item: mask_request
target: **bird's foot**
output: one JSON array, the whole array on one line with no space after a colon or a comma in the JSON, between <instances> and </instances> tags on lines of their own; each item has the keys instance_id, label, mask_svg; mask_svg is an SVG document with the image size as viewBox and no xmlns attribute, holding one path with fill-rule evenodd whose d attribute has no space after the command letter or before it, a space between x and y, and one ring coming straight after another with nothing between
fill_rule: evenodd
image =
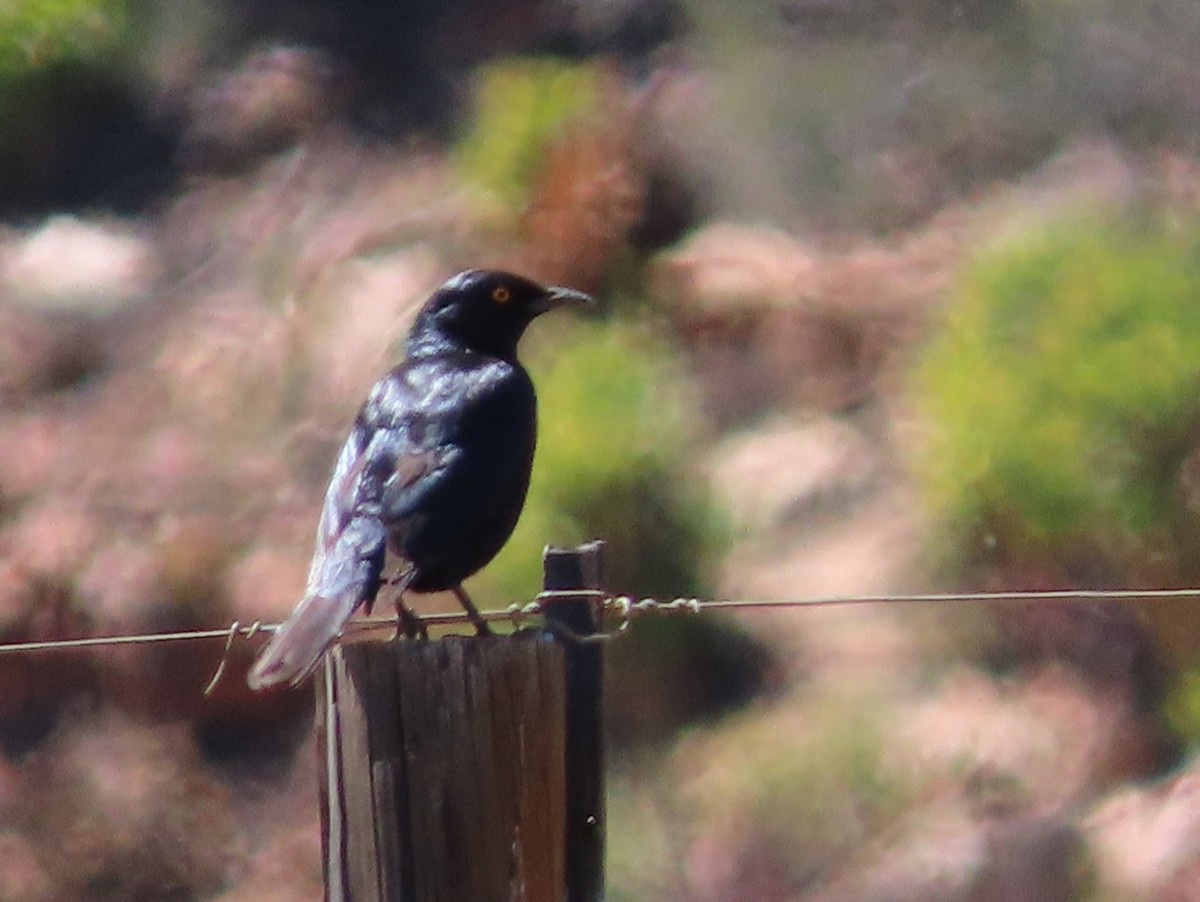
<instances>
[{"instance_id":1,"label":"bird's foot","mask_svg":"<svg viewBox=\"0 0 1200 902\"><path fill-rule=\"evenodd\" d=\"M404 604L398 598L395 605L399 628L409 640L417 639L428 640L428 629L423 619Z\"/></svg>"},{"instance_id":2,"label":"bird's foot","mask_svg":"<svg viewBox=\"0 0 1200 902\"><path fill-rule=\"evenodd\" d=\"M461 584L454 587L452 591L466 612L469 620L475 627L477 636L487 636L492 634L492 630Z\"/></svg>"}]
</instances>

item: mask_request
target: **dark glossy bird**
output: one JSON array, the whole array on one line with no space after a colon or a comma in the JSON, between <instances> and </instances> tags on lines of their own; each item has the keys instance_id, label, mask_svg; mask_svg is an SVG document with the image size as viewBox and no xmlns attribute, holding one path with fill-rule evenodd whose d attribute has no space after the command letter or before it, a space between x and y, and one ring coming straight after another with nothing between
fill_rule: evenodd
<instances>
[{"instance_id":1,"label":"dark glossy bird","mask_svg":"<svg viewBox=\"0 0 1200 902\"><path fill-rule=\"evenodd\" d=\"M304 679L359 606L370 610L382 585L387 552L396 557L396 606L401 625L409 636L424 633L420 620L403 602L403 592L454 591L481 635L488 627L460 584L494 558L514 529L528 489L536 440L536 400L532 381L517 359L517 344L533 318L560 306L590 304L589 296L569 289L543 286L520 276L494 271L468 271L451 278L426 301L407 336L404 360L372 388L336 461L320 518L305 596L256 660L247 679L254 690Z\"/></svg>"}]
</instances>

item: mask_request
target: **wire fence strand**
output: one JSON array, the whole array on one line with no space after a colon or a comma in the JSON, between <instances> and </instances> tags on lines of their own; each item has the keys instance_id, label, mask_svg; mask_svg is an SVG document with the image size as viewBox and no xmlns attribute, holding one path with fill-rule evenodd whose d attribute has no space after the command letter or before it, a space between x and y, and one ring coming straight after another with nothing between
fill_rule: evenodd
<instances>
[{"instance_id":1,"label":"wire fence strand","mask_svg":"<svg viewBox=\"0 0 1200 902\"><path fill-rule=\"evenodd\" d=\"M541 614L541 603L550 597L589 597L602 604L607 612L621 620L616 632L623 631L636 616L653 611L695 613L763 609L787 609L873 605L893 606L918 604L1027 602L1034 601L1136 601L1200 599L1200 588L1170 589L1060 590L841 595L816 596L796 599L705 599L683 596L667 600L648 597L616 596L597 590L540 593L533 602L480 613L487 622L507 622L519 627ZM27 641L0 644L0 654L23 653L186 641L246 638L277 631L282 624L257 622L244 625L236 621L228 627L196 630ZM396 629L396 619L391 617L369 617L349 621L342 636ZM427 626L465 626L470 622L463 611L420 615Z\"/></svg>"}]
</instances>

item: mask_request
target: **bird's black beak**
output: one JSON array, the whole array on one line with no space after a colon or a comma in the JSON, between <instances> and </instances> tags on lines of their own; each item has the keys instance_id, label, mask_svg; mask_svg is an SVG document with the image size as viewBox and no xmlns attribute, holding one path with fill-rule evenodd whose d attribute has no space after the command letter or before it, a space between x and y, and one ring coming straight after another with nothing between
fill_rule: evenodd
<instances>
[{"instance_id":1,"label":"bird's black beak","mask_svg":"<svg viewBox=\"0 0 1200 902\"><path fill-rule=\"evenodd\" d=\"M559 308L568 306L581 307L593 305L595 301L590 295L573 289L551 285L540 298L534 301L531 306L535 315Z\"/></svg>"}]
</instances>

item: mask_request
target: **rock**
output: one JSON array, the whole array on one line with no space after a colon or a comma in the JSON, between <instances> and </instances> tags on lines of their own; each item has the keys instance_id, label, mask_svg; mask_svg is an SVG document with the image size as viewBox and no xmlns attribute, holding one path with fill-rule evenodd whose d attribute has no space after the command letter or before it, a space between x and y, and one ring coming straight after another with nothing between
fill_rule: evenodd
<instances>
[{"instance_id":1,"label":"rock","mask_svg":"<svg viewBox=\"0 0 1200 902\"><path fill-rule=\"evenodd\" d=\"M925 317L948 282L948 267L957 257L958 243L918 233L896 243L861 241L846 249L823 249L778 231L719 223L701 230L679 249L658 255L651 271L651 291L683 337L708 392L712 414L725 425L754 418L770 408L802 406L824 410L845 409L869 399L903 354L924 334Z\"/></svg>"},{"instance_id":2,"label":"rock","mask_svg":"<svg viewBox=\"0 0 1200 902\"><path fill-rule=\"evenodd\" d=\"M260 157L277 152L300 141L340 112L344 94L335 61L317 49L302 47L271 47L250 52L233 71L219 74L212 83L198 91L192 103L189 125L185 133L183 152L186 160L203 168L224 170L244 167Z\"/></svg>"},{"instance_id":3,"label":"rock","mask_svg":"<svg viewBox=\"0 0 1200 902\"><path fill-rule=\"evenodd\" d=\"M91 511L67 495L53 494L36 506L27 507L5 535L7 554L33 575L58 584L66 584L78 574L101 539L104 526Z\"/></svg>"},{"instance_id":4,"label":"rock","mask_svg":"<svg viewBox=\"0 0 1200 902\"><path fill-rule=\"evenodd\" d=\"M56 215L47 219L40 228L0 248L0 285L17 301L40 310L104 315L147 295L159 274L160 266L152 244L131 226L90 221L67 215Z\"/></svg>"},{"instance_id":5,"label":"rock","mask_svg":"<svg viewBox=\"0 0 1200 902\"><path fill-rule=\"evenodd\" d=\"M667 307L689 319L742 318L776 307L788 307L811 295L820 261L816 249L779 230L716 222L697 232L681 247L658 258L651 273L652 294Z\"/></svg>"},{"instance_id":6,"label":"rock","mask_svg":"<svg viewBox=\"0 0 1200 902\"><path fill-rule=\"evenodd\" d=\"M886 848L857 860L818 892L800 897L805 902L1061 902L1076 898L1087 871L1079 865L1085 850L1078 830L1056 817L1024 816L979 819L954 803L943 802L909 814L898 838L891 839Z\"/></svg>"},{"instance_id":7,"label":"rock","mask_svg":"<svg viewBox=\"0 0 1200 902\"><path fill-rule=\"evenodd\" d=\"M1200 773L1194 760L1190 767L1177 776L1153 786L1125 788L1098 804L1084 820L1084 827L1094 852L1099 886L1113 893L1113 898L1195 899L1195 883L1191 882L1191 895L1171 895L1165 891L1173 885L1178 893L1200 867Z\"/></svg>"},{"instance_id":8,"label":"rock","mask_svg":"<svg viewBox=\"0 0 1200 902\"><path fill-rule=\"evenodd\" d=\"M1050 809L1075 803L1121 781L1144 774L1153 765L1156 732L1131 710L1128 695L1094 690L1065 667L1050 666L1026 681L998 683L977 672L963 669L948 678L934 696L917 703L902 719L900 754L915 756L914 766L942 773L959 772L981 805L1006 809L1034 800Z\"/></svg>"},{"instance_id":9,"label":"rock","mask_svg":"<svg viewBox=\"0 0 1200 902\"><path fill-rule=\"evenodd\" d=\"M799 422L781 419L753 431L733 436L713 448L704 465L714 488L732 513L736 526L745 531L761 534L793 527L804 528L830 511L838 511L866 496L873 487L880 468L877 452L867 438L850 424L832 417L818 417Z\"/></svg>"}]
</instances>

